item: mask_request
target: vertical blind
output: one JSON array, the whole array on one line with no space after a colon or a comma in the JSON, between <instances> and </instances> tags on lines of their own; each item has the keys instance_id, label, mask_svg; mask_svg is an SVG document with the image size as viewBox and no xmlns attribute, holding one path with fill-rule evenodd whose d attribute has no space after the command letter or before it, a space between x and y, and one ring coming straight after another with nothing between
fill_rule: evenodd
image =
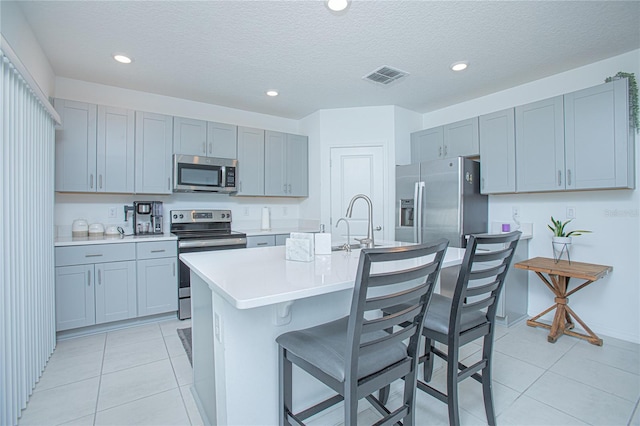
<instances>
[{"instance_id":1,"label":"vertical blind","mask_svg":"<svg viewBox=\"0 0 640 426\"><path fill-rule=\"evenodd\" d=\"M2 78L0 89L2 100L0 106L2 146L0 153L0 216L2 220L0 233L0 425L16 424L55 347L54 235L54 175L55 123L46 100L41 101L16 66L15 54L3 43L0 53L2 61Z\"/></svg>"}]
</instances>

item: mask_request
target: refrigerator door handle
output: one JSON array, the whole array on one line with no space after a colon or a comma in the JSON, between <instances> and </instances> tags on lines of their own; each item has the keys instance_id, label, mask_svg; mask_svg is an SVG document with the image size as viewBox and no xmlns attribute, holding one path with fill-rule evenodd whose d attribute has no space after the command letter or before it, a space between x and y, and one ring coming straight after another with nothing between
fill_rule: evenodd
<instances>
[{"instance_id":1,"label":"refrigerator door handle","mask_svg":"<svg viewBox=\"0 0 640 426\"><path fill-rule=\"evenodd\" d=\"M413 239L415 243L419 243L420 216L419 213L420 210L418 202L419 202L419 186L420 182L415 182L414 187L414 196L413 200L414 206L413 213L414 217L413 224Z\"/></svg>"},{"instance_id":2,"label":"refrigerator door handle","mask_svg":"<svg viewBox=\"0 0 640 426\"><path fill-rule=\"evenodd\" d=\"M414 224L416 225L415 232L416 238L416 242L420 244L422 243L423 213L423 198L425 186L425 183L421 181L416 183L416 196L414 202ZM418 220L415 220L416 216Z\"/></svg>"}]
</instances>

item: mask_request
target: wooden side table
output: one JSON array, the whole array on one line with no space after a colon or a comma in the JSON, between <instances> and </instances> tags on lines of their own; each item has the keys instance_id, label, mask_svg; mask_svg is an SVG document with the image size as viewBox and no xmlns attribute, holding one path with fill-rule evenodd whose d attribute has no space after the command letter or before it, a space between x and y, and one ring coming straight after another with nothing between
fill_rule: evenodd
<instances>
[{"instance_id":1,"label":"wooden side table","mask_svg":"<svg viewBox=\"0 0 640 426\"><path fill-rule=\"evenodd\" d=\"M568 305L568 297L595 281L605 276L612 271L612 267L603 265L567 261L561 260L557 263L551 258L536 257L522 262L516 263L514 268L529 270L535 272L538 276L556 296L554 305L527 321L527 325L534 327L541 327L551 329L547 340L554 344L561 335L565 334L584 339L595 345L602 346L603 342L580 318ZM551 325L539 322L539 318L553 310L556 309L555 316ZM568 292L569 278L576 278L586 281ZM588 334L583 334L572 330L574 326L572 316ZM542 274L547 274L548 279Z\"/></svg>"}]
</instances>

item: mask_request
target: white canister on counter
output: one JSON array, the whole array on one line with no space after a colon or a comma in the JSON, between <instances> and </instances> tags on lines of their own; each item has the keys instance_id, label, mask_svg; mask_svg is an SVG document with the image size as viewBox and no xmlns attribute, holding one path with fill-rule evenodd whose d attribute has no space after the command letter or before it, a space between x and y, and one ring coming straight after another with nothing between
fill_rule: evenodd
<instances>
[{"instance_id":1,"label":"white canister on counter","mask_svg":"<svg viewBox=\"0 0 640 426\"><path fill-rule=\"evenodd\" d=\"M324 255L331 254L331 233L325 233L324 225L322 223L320 226L320 233L314 234L314 238L315 252L316 255Z\"/></svg>"}]
</instances>

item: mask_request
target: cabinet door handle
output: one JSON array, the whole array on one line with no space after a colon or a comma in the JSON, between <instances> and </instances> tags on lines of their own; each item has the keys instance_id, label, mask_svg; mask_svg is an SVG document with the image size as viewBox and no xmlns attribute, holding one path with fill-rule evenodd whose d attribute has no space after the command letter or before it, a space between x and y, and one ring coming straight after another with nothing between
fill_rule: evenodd
<instances>
[{"instance_id":1,"label":"cabinet door handle","mask_svg":"<svg viewBox=\"0 0 640 426\"><path fill-rule=\"evenodd\" d=\"M485 178L481 178L481 188L484 189L485 185Z\"/></svg>"},{"instance_id":2,"label":"cabinet door handle","mask_svg":"<svg viewBox=\"0 0 640 426\"><path fill-rule=\"evenodd\" d=\"M561 184L561 172L562 171L558 170L558 185L560 188Z\"/></svg>"},{"instance_id":3,"label":"cabinet door handle","mask_svg":"<svg viewBox=\"0 0 640 426\"><path fill-rule=\"evenodd\" d=\"M172 264L172 272L174 278L176 275L176 264L174 261Z\"/></svg>"},{"instance_id":4,"label":"cabinet door handle","mask_svg":"<svg viewBox=\"0 0 640 426\"><path fill-rule=\"evenodd\" d=\"M292 192L292 186L290 183L288 186L288 191L290 195Z\"/></svg>"},{"instance_id":5,"label":"cabinet door handle","mask_svg":"<svg viewBox=\"0 0 640 426\"><path fill-rule=\"evenodd\" d=\"M98 285L101 285L101 269L98 269L98 274L97 281Z\"/></svg>"},{"instance_id":6,"label":"cabinet door handle","mask_svg":"<svg viewBox=\"0 0 640 426\"><path fill-rule=\"evenodd\" d=\"M567 178L566 176L567 183L566 181L568 187L569 186L572 184L571 171L569 168L567 171Z\"/></svg>"},{"instance_id":7,"label":"cabinet door handle","mask_svg":"<svg viewBox=\"0 0 640 426\"><path fill-rule=\"evenodd\" d=\"M213 150L213 144L211 143L209 143L209 154L212 154Z\"/></svg>"},{"instance_id":8,"label":"cabinet door handle","mask_svg":"<svg viewBox=\"0 0 640 426\"><path fill-rule=\"evenodd\" d=\"M241 192L242 192L242 182L241 180L238 184L238 191Z\"/></svg>"},{"instance_id":9,"label":"cabinet door handle","mask_svg":"<svg viewBox=\"0 0 640 426\"><path fill-rule=\"evenodd\" d=\"M168 180L168 184L167 189L170 190L171 190L171 179L169 176Z\"/></svg>"},{"instance_id":10,"label":"cabinet door handle","mask_svg":"<svg viewBox=\"0 0 640 426\"><path fill-rule=\"evenodd\" d=\"M444 155L446 156L448 152L447 146L445 144L444 149Z\"/></svg>"},{"instance_id":11,"label":"cabinet door handle","mask_svg":"<svg viewBox=\"0 0 640 426\"><path fill-rule=\"evenodd\" d=\"M98 180L99 178L99 188L102 189L102 176L100 173Z\"/></svg>"},{"instance_id":12,"label":"cabinet door handle","mask_svg":"<svg viewBox=\"0 0 640 426\"><path fill-rule=\"evenodd\" d=\"M92 190L93 186L93 174L90 174L90 187Z\"/></svg>"},{"instance_id":13,"label":"cabinet door handle","mask_svg":"<svg viewBox=\"0 0 640 426\"><path fill-rule=\"evenodd\" d=\"M255 245L260 246L268 245L268 243L266 242L260 242Z\"/></svg>"},{"instance_id":14,"label":"cabinet door handle","mask_svg":"<svg viewBox=\"0 0 640 426\"><path fill-rule=\"evenodd\" d=\"M86 254L85 257L87 258L96 257L100 257L104 255L102 254Z\"/></svg>"},{"instance_id":15,"label":"cabinet door handle","mask_svg":"<svg viewBox=\"0 0 640 426\"><path fill-rule=\"evenodd\" d=\"M439 152L438 156L441 157L442 157L442 147L439 147Z\"/></svg>"},{"instance_id":16,"label":"cabinet door handle","mask_svg":"<svg viewBox=\"0 0 640 426\"><path fill-rule=\"evenodd\" d=\"M206 154L207 153L206 146L206 142L203 141L202 146L202 150L203 154Z\"/></svg>"},{"instance_id":17,"label":"cabinet door handle","mask_svg":"<svg viewBox=\"0 0 640 426\"><path fill-rule=\"evenodd\" d=\"M151 253L160 253L165 252L165 249L159 249L155 250L151 250Z\"/></svg>"},{"instance_id":18,"label":"cabinet door handle","mask_svg":"<svg viewBox=\"0 0 640 426\"><path fill-rule=\"evenodd\" d=\"M91 271L88 271L88 287L90 287L91 283Z\"/></svg>"}]
</instances>

